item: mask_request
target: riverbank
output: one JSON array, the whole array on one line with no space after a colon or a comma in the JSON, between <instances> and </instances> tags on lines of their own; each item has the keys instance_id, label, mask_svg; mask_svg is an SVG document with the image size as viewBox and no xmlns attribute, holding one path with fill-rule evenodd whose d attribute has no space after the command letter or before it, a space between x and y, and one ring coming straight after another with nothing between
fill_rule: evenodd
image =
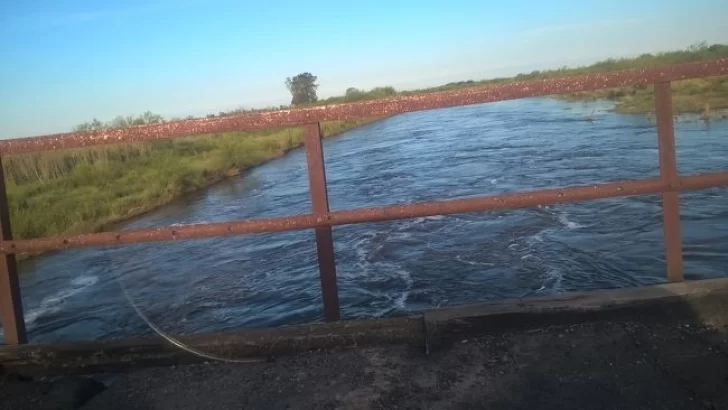
<instances>
[{"instance_id":1,"label":"riverbank","mask_svg":"<svg viewBox=\"0 0 728 410\"><path fill-rule=\"evenodd\" d=\"M539 71L516 76L512 80L532 80L571 75L578 75L632 69L639 69L694 62L728 57L728 45L719 44L709 45L703 43L694 45L685 50L670 51L653 54L645 54L632 58L611 58L588 66L572 68L563 67L555 70ZM706 119L717 119L724 118L728 107L728 76L718 76L672 82L673 102L673 110L675 114L692 113L699 113ZM655 109L653 85L638 85L564 95L557 97L570 101L583 101L608 100L615 103L614 112L628 114L644 114L653 113Z\"/></svg>"},{"instance_id":2,"label":"riverbank","mask_svg":"<svg viewBox=\"0 0 728 410\"><path fill-rule=\"evenodd\" d=\"M728 117L728 76L715 77L680 81L672 83L673 97L673 110L674 114L698 113L705 119L719 119ZM565 100L574 102L583 101L607 100L615 102L614 111L619 113L632 114L642 114L653 113L655 109L654 90L653 86L642 85L617 88L592 92L578 93L561 96Z\"/></svg>"},{"instance_id":3,"label":"riverbank","mask_svg":"<svg viewBox=\"0 0 728 410\"><path fill-rule=\"evenodd\" d=\"M601 72L655 67L728 57L728 45L716 44L712 45L696 44L687 49L653 54L645 54L632 58L607 59L585 67L569 68L564 67L557 69L518 75L515 80L550 78L569 75L580 75ZM728 107L728 76L718 76L672 82L673 102L674 114L699 113L707 120L725 118ZM653 85L637 85L588 92L574 93L557 97L570 101L584 101L607 100L614 102L614 112L629 114L644 114L653 113L655 109Z\"/></svg>"},{"instance_id":4,"label":"riverbank","mask_svg":"<svg viewBox=\"0 0 728 410\"><path fill-rule=\"evenodd\" d=\"M526 81L534 81L562 77L636 69L650 68L722 58L728 58L728 45L720 44L708 45L703 43L693 45L686 49L651 54L647 53L637 57L623 58L610 58L587 66L575 67L563 67L545 70L538 70L513 76L476 81L471 80L450 83L435 87L417 90L399 91L391 87L377 87L368 91L353 89L347 90L346 94L319 101L317 105L368 100L400 95L412 95ZM728 76L719 76L673 82L673 106L675 113L701 113L708 119L722 118L728 108ZM615 103L615 111L621 113L654 113L654 90L652 86L641 85L555 96L557 98L574 102L581 101L608 100Z\"/></svg>"},{"instance_id":5,"label":"riverbank","mask_svg":"<svg viewBox=\"0 0 728 410\"><path fill-rule=\"evenodd\" d=\"M206 187L222 179L281 156L303 143L301 129L279 129L270 131L247 132L108 147L102 147L10 157L5 164L13 228L16 238L30 238L51 235L98 231L110 224L127 219L168 203L183 195ZM367 92L350 88L344 96L334 97L318 102L324 104L375 99L389 96L418 94L520 81L529 81L565 76L684 63L728 56L728 45L696 45L686 50L644 55L634 58L610 59L584 67L537 71L508 78L452 83L429 89L398 92L391 87L379 87ZM725 117L728 109L728 76L673 82L673 105L676 113L702 113L706 119ZM609 100L615 103L614 111L622 113L649 113L654 111L653 86L641 85L556 97L572 101ZM323 126L324 136L330 136L363 124L369 121L326 122Z\"/></svg>"},{"instance_id":6,"label":"riverbank","mask_svg":"<svg viewBox=\"0 0 728 410\"><path fill-rule=\"evenodd\" d=\"M186 194L205 188L222 180L279 157L303 144L303 135L301 127L251 132L239 132L115 146L30 154L7 158L4 163L12 227L15 238L22 239L62 234L94 232L167 204ZM379 119L374 119L322 123L322 133L325 139Z\"/></svg>"}]
</instances>

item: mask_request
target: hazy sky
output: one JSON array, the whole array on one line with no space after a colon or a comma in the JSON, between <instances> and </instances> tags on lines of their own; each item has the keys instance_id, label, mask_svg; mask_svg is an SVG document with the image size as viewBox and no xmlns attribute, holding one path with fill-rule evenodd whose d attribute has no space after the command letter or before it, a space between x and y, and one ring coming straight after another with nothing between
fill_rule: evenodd
<instances>
[{"instance_id":1,"label":"hazy sky","mask_svg":"<svg viewBox=\"0 0 728 410\"><path fill-rule=\"evenodd\" d=\"M573 1L401 0L348 2L340 0L230 1L162 0L144 2L137 0L55 0L0 0L0 139L69 131L73 125L96 117L105 121L117 115L132 115L148 110L167 116L198 115L237 108L287 103L290 98L283 83L286 77L308 70L319 77L321 97L340 94L348 87L368 88L385 84L407 89L459 80L480 79L564 65L578 65L613 56L626 56L685 47L699 41L728 43L728 11L723 0L638 0Z\"/></svg>"}]
</instances>

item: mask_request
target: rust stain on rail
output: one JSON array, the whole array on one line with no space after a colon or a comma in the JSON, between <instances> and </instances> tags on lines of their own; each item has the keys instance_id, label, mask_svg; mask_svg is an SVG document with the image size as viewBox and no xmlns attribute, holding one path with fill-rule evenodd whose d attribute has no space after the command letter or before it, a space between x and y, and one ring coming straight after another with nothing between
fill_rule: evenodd
<instances>
[{"instance_id":1,"label":"rust stain on rail","mask_svg":"<svg viewBox=\"0 0 728 410\"><path fill-rule=\"evenodd\" d=\"M0 154L15 154L39 151L84 147L94 145L146 141L186 136L279 127L298 126L323 121L348 120L448 107L530 97L588 91L630 85L647 84L718 75L728 75L728 57L713 60L656 68L646 68L524 82L519 82L452 91L440 92L353 103L249 114L218 118L207 118L133 127L125 129L76 132L0 141Z\"/></svg>"},{"instance_id":2,"label":"rust stain on rail","mask_svg":"<svg viewBox=\"0 0 728 410\"><path fill-rule=\"evenodd\" d=\"M280 232L328 226L376 222L418 217L474 212L495 211L561 203L568 203L607 198L641 195L682 190L694 190L717 186L728 186L728 172L715 173L683 177L673 186L658 178L584 186L551 189L462 199L458 199L337 211L314 215L310 214L287 217L204 224L195 224L171 227L50 237L34 239L5 241L0 242L0 253L11 254L76 248L164 241L185 240L237 235Z\"/></svg>"},{"instance_id":3,"label":"rust stain on rail","mask_svg":"<svg viewBox=\"0 0 728 410\"><path fill-rule=\"evenodd\" d=\"M192 120L112 130L59 134L40 137L0 141L0 155L128 142L144 141L193 135L289 126L306 125L306 146L314 208L312 214L275 218L167 227L118 232L107 232L12 241L4 186L0 183L0 200L3 233L0 237L0 259L6 262L0 269L0 313L9 343L18 344L26 341L14 254L74 248L130 244L147 242L197 239L235 235L278 232L316 228L326 319L336 320L339 316L331 226L460 213L494 211L626 196L662 193L668 279L672 281L683 281L678 192L682 190L694 190L728 185L728 171L680 177L677 170L671 108L670 81L728 74L728 57L714 60L650 69L639 69L507 84L346 104L251 114L231 117ZM353 119L520 98L587 91L638 84L656 84L658 128L661 174L658 178L522 192L480 197L337 211L329 211L319 122Z\"/></svg>"}]
</instances>

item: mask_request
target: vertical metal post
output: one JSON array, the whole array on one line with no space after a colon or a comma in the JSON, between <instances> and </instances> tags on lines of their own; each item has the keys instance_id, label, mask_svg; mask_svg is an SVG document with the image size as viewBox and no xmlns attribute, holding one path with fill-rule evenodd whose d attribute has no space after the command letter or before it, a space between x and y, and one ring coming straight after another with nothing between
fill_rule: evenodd
<instances>
[{"instance_id":1,"label":"vertical metal post","mask_svg":"<svg viewBox=\"0 0 728 410\"><path fill-rule=\"evenodd\" d=\"M3 323L5 343L11 345L23 344L27 343L27 337L23 313L15 254L1 254L0 259L0 314ZM4 169L2 163L2 159L0 156L0 240L12 240L9 211L9 206L5 183Z\"/></svg>"},{"instance_id":2,"label":"vertical metal post","mask_svg":"<svg viewBox=\"0 0 728 410\"><path fill-rule=\"evenodd\" d=\"M656 119L657 125L659 155L661 178L672 187L678 187L678 175L677 170L672 103L671 86L670 82L660 82L655 84ZM684 280L684 272L681 241L681 234L679 202L679 192L663 192L662 196L663 202L663 223L667 273L668 282L678 282Z\"/></svg>"},{"instance_id":3,"label":"vertical metal post","mask_svg":"<svg viewBox=\"0 0 728 410\"><path fill-rule=\"evenodd\" d=\"M340 315L332 231L332 226L315 227L315 233L324 308L324 317L326 321L339 321ZM326 215L329 211L328 197L320 127L319 123L304 125L304 137L307 159L310 190L313 211L314 215Z\"/></svg>"}]
</instances>

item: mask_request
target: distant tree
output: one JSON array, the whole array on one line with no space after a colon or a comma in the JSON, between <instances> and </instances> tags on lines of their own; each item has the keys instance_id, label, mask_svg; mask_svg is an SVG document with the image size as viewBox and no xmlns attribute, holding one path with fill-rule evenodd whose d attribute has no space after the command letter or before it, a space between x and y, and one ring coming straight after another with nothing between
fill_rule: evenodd
<instances>
[{"instance_id":1,"label":"distant tree","mask_svg":"<svg viewBox=\"0 0 728 410\"><path fill-rule=\"evenodd\" d=\"M106 129L107 125L103 123L98 119L94 118L91 122L87 122L74 126L73 129L75 131L93 131Z\"/></svg>"},{"instance_id":2,"label":"distant tree","mask_svg":"<svg viewBox=\"0 0 728 410\"><path fill-rule=\"evenodd\" d=\"M127 128L131 126L151 124L162 123L164 122L164 118L160 115L148 111L136 117L132 116L118 116L108 123L104 123L95 118L91 122L87 122L77 125L72 129L75 131L90 131L108 129L114 129Z\"/></svg>"},{"instance_id":3,"label":"distant tree","mask_svg":"<svg viewBox=\"0 0 728 410\"><path fill-rule=\"evenodd\" d=\"M295 105L312 103L318 101L317 90L319 85L316 83L317 77L308 72L304 72L293 77L288 77L285 82L285 84L292 96L291 104Z\"/></svg>"},{"instance_id":4,"label":"distant tree","mask_svg":"<svg viewBox=\"0 0 728 410\"><path fill-rule=\"evenodd\" d=\"M134 118L131 116L123 117L125 116L117 116L110 122L109 127L109 128L116 129L127 128L133 125Z\"/></svg>"},{"instance_id":5,"label":"distant tree","mask_svg":"<svg viewBox=\"0 0 728 410\"><path fill-rule=\"evenodd\" d=\"M91 128L94 130L98 130L103 129L108 127L107 125L103 123L99 120L95 118L94 118L91 123Z\"/></svg>"},{"instance_id":6,"label":"distant tree","mask_svg":"<svg viewBox=\"0 0 728 410\"><path fill-rule=\"evenodd\" d=\"M91 130L91 126L89 122L83 122L85 123L78 124L73 127L73 131L76 132L87 131Z\"/></svg>"},{"instance_id":7,"label":"distant tree","mask_svg":"<svg viewBox=\"0 0 728 410\"><path fill-rule=\"evenodd\" d=\"M145 111L147 112L143 113L141 117L143 121L143 124L152 124L163 123L164 121L163 117L161 115L153 113L150 111Z\"/></svg>"},{"instance_id":8,"label":"distant tree","mask_svg":"<svg viewBox=\"0 0 728 410\"><path fill-rule=\"evenodd\" d=\"M688 51L693 52L705 51L705 50L709 49L708 45L706 41L702 41L690 45L688 48Z\"/></svg>"},{"instance_id":9,"label":"distant tree","mask_svg":"<svg viewBox=\"0 0 728 410\"><path fill-rule=\"evenodd\" d=\"M127 117L127 121L131 126L135 126L142 125L146 124L145 118L141 116L136 118L129 116L131 117Z\"/></svg>"},{"instance_id":10,"label":"distant tree","mask_svg":"<svg viewBox=\"0 0 728 410\"><path fill-rule=\"evenodd\" d=\"M369 91L367 97L370 99L386 98L397 94L396 90L390 86L386 86L384 87L376 87Z\"/></svg>"},{"instance_id":11,"label":"distant tree","mask_svg":"<svg viewBox=\"0 0 728 410\"><path fill-rule=\"evenodd\" d=\"M358 89L354 87L350 87L345 91L344 100L348 102L351 101L357 101L362 99L365 97L365 93Z\"/></svg>"}]
</instances>

